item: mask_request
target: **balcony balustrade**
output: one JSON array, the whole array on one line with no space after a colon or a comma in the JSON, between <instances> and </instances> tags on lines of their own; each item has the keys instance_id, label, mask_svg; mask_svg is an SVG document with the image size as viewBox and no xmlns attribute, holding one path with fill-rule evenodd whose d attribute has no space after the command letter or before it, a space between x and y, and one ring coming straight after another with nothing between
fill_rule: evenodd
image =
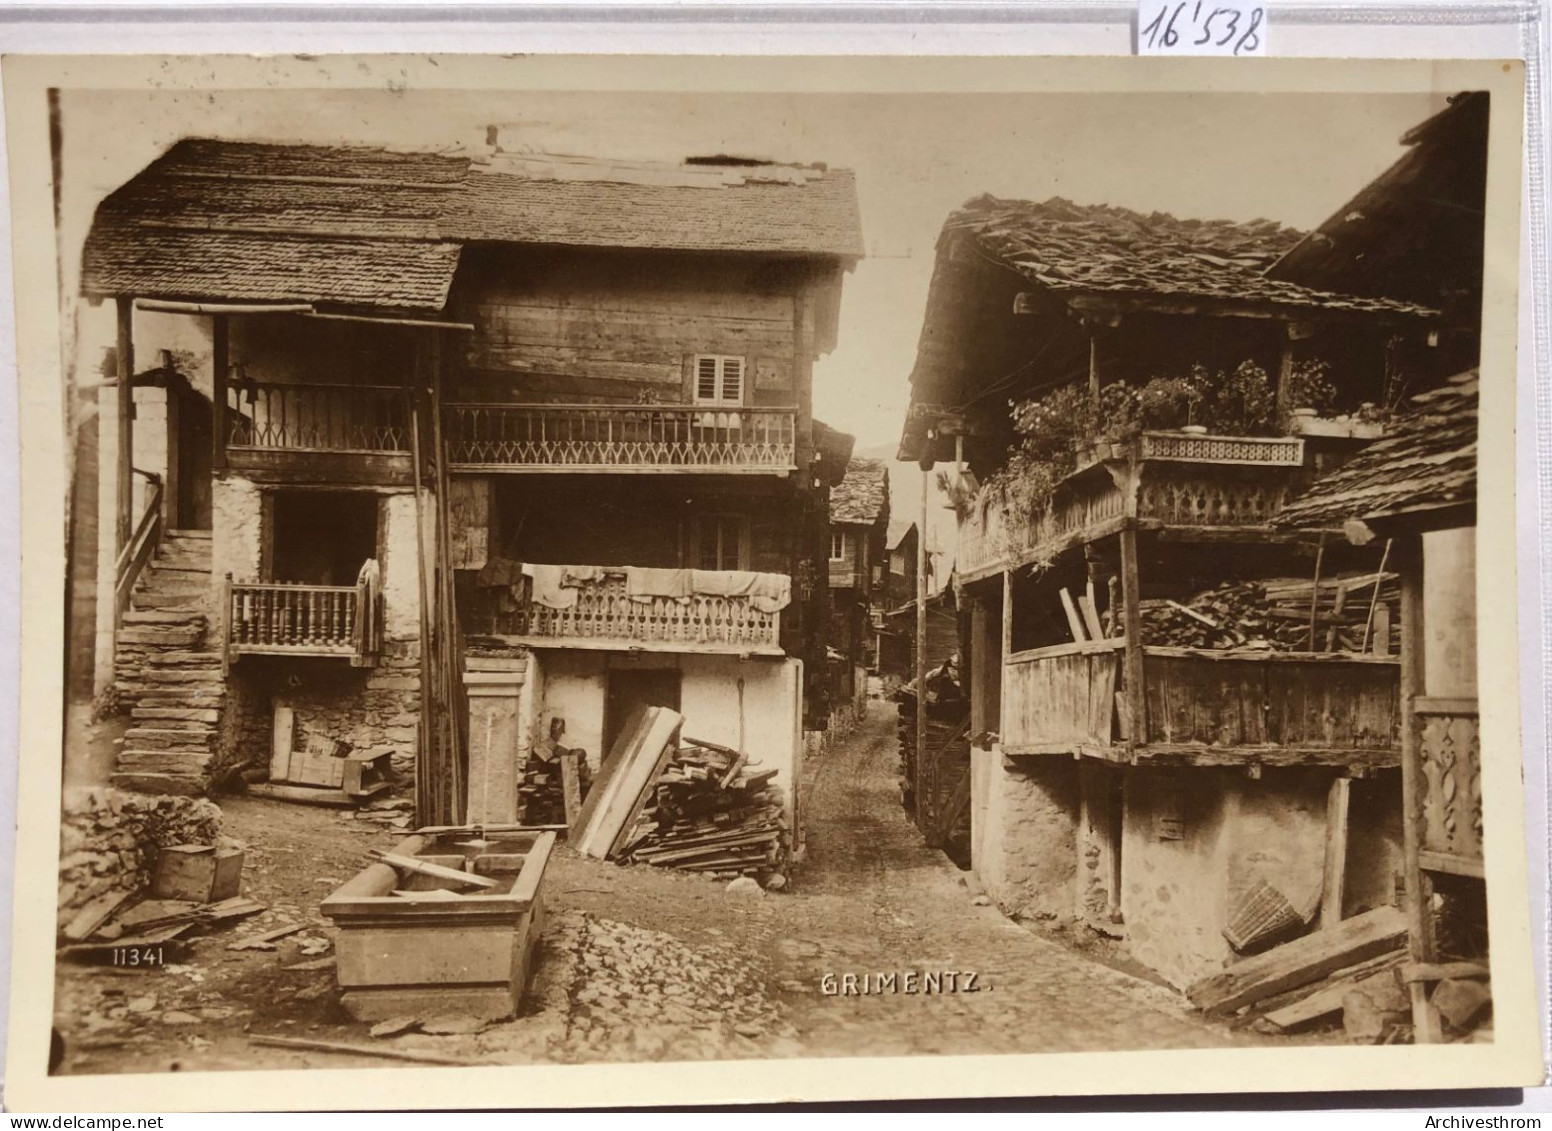
<instances>
[{"instance_id":1,"label":"balcony balustrade","mask_svg":"<svg viewBox=\"0 0 1552 1131\"><path fill-rule=\"evenodd\" d=\"M290 583L237 583L227 580L227 651L229 658L246 654L349 657L356 665L369 664L380 649L380 617L372 606L375 598L364 583L353 586L333 586Z\"/></svg>"},{"instance_id":2,"label":"balcony balustrade","mask_svg":"<svg viewBox=\"0 0 1552 1131\"><path fill-rule=\"evenodd\" d=\"M456 403L447 406L444 419L450 465L456 469L506 472L787 474L795 469L796 412L789 408L722 408L683 406Z\"/></svg>"}]
</instances>

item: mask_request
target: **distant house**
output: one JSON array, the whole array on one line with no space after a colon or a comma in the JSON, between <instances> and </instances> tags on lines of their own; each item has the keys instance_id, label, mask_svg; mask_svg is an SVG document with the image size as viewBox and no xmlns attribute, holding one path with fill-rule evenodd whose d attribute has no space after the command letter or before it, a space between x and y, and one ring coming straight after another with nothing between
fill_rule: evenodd
<instances>
[{"instance_id":1,"label":"distant house","mask_svg":"<svg viewBox=\"0 0 1552 1131\"><path fill-rule=\"evenodd\" d=\"M694 720L697 736L740 748L780 771L790 801L800 729L824 708L800 675L825 669L827 497L836 447L810 414L813 360L834 347L842 279L863 250L852 174L802 165L601 162L488 149L476 158L359 148L272 145L203 138L182 140L101 203L84 250L84 292L118 302L120 387L116 455L125 607L112 625L119 682L133 720L115 772L120 785L148 790L200 791L221 766L266 764L282 706L298 737L393 754L414 777L422 821L511 821L527 750L556 726L596 763L639 703L672 705ZM179 411L133 424L135 354L166 343L192 346ZM149 496L137 526L127 485L147 452L163 452L164 492Z\"/></svg>"},{"instance_id":2,"label":"distant house","mask_svg":"<svg viewBox=\"0 0 1552 1131\"><path fill-rule=\"evenodd\" d=\"M894 611L915 600L917 592L917 565L919 534L916 522L906 518L891 518L885 538L886 560L885 581L881 600L877 601L873 627L876 639L875 649L878 674L903 681L910 680L914 671L912 655L914 625L909 633L901 632L892 615Z\"/></svg>"},{"instance_id":3,"label":"distant house","mask_svg":"<svg viewBox=\"0 0 1552 1131\"><path fill-rule=\"evenodd\" d=\"M873 606L885 596L887 575L886 540L890 512L889 479L883 460L853 457L848 464L844 478L830 490L828 577L831 603L829 641L836 673L832 682L836 707L849 703L856 710L865 697L867 671L876 666Z\"/></svg>"}]
</instances>

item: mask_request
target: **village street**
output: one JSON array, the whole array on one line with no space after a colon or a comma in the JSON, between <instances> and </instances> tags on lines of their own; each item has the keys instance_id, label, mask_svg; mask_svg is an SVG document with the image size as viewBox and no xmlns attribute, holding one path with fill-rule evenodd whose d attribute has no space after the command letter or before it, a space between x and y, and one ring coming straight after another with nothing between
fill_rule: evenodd
<instances>
[{"instance_id":1,"label":"village street","mask_svg":"<svg viewBox=\"0 0 1552 1131\"><path fill-rule=\"evenodd\" d=\"M785 891L741 896L697 875L587 861L563 850L551 863L544 888L550 915L540 967L522 1017L483 1028L459 1018L406 1019L400 1031L374 1038L337 1006L327 943L333 932L316 908L327 891L358 867L363 851L402 835L325 810L243 799L224 799L227 831L249 844L245 891L270 905L265 915L195 941L188 955L168 968L130 970L62 964L56 1021L67 1040L66 1072L250 1069L264 1067L383 1067L392 1061L252 1046L249 1035L265 1034L364 1044L481 1063L584 1062L597 1060L840 1055L960 1054L1234 1045L1270 1039L1202 1022L1171 992L1039 937L982 903L950 862L925 846L899 806L892 712L876 703L864 725L808 767L808 855ZM893 973L901 990L907 973L956 971L956 993L825 993ZM270 950L227 950L233 940L301 919L308 927Z\"/></svg>"}]
</instances>

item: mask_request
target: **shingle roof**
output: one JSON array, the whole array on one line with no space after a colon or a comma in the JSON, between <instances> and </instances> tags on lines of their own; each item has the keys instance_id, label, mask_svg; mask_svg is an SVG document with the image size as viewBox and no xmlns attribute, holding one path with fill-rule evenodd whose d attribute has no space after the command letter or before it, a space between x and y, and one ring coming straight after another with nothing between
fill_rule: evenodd
<instances>
[{"instance_id":1,"label":"shingle roof","mask_svg":"<svg viewBox=\"0 0 1552 1131\"><path fill-rule=\"evenodd\" d=\"M797 184L762 180L757 169L739 169L750 175L739 183L715 186L537 179L478 169L470 175L468 195L450 230L463 239L627 248L732 251L862 257L863 249L854 178L850 170L832 170Z\"/></svg>"},{"instance_id":2,"label":"shingle roof","mask_svg":"<svg viewBox=\"0 0 1552 1131\"><path fill-rule=\"evenodd\" d=\"M970 232L981 250L1047 289L1064 294L1233 300L1277 306L1427 314L1426 308L1386 299L1333 294L1266 277L1263 271L1300 240L1302 233L1267 219L1244 223L1182 219L1158 211L1147 215L1111 205L1082 206L1058 197L1039 203L983 195L951 215L944 228L944 239L957 232Z\"/></svg>"},{"instance_id":3,"label":"shingle roof","mask_svg":"<svg viewBox=\"0 0 1552 1131\"><path fill-rule=\"evenodd\" d=\"M887 467L883 459L853 458L848 464L845 478L830 491L830 519L833 524L852 524L871 525L886 513L888 501L888 480Z\"/></svg>"},{"instance_id":4,"label":"shingle roof","mask_svg":"<svg viewBox=\"0 0 1552 1131\"><path fill-rule=\"evenodd\" d=\"M380 150L275 145L186 138L100 204L83 253L82 288L85 293L234 300L330 302L434 310L444 306L461 249L440 233L440 223L466 172L467 160Z\"/></svg>"},{"instance_id":5,"label":"shingle roof","mask_svg":"<svg viewBox=\"0 0 1552 1131\"><path fill-rule=\"evenodd\" d=\"M437 310L444 305L463 244L482 241L860 257L862 250L854 178L849 171L786 167L667 166L661 184L614 180L606 164L585 179L549 179L542 170L525 176L458 157L375 149L184 139L100 204L84 251L82 290L89 294L133 294L147 297L328 302Z\"/></svg>"},{"instance_id":6,"label":"shingle roof","mask_svg":"<svg viewBox=\"0 0 1552 1131\"><path fill-rule=\"evenodd\" d=\"M1285 527L1334 527L1353 519L1370 521L1475 502L1476 494L1479 377L1476 369L1454 377L1444 386L1413 398L1413 407L1387 425L1387 434L1333 472L1317 481L1306 493L1286 506L1273 522Z\"/></svg>"}]
</instances>

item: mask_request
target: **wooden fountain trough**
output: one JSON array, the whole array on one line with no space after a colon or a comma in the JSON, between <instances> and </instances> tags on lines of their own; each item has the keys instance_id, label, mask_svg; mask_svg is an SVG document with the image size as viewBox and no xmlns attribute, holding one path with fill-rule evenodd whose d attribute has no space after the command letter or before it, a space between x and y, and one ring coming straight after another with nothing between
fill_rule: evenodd
<instances>
[{"instance_id":1,"label":"wooden fountain trough","mask_svg":"<svg viewBox=\"0 0 1552 1131\"><path fill-rule=\"evenodd\" d=\"M514 1014L531 973L543 923L542 880L557 835L552 831L510 829L427 830L405 838L387 855L433 866L434 875L383 862L372 863L329 895L321 905L322 913L340 929L336 945L338 982L344 1007L357 1019L375 1021L406 1015L459 1014L494 1020ZM452 872L486 878L495 884L477 887Z\"/></svg>"}]
</instances>

